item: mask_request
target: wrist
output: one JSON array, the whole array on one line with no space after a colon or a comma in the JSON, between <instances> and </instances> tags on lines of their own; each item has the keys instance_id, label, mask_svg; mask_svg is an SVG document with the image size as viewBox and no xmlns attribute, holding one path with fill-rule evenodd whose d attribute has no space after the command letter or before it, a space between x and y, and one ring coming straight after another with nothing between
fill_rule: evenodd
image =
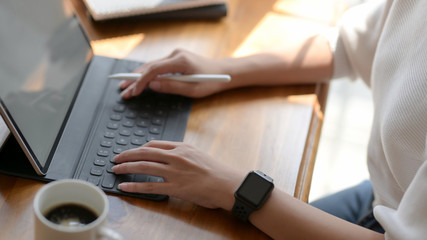
<instances>
[{"instance_id":1,"label":"wrist","mask_svg":"<svg viewBox=\"0 0 427 240\"><path fill-rule=\"evenodd\" d=\"M245 173L235 172L231 173L230 173L228 178L224 180L221 188L223 192L221 193L223 194L215 194L218 198L218 206L223 209L227 211L231 211L235 202L235 199L234 194L237 188L238 188L242 181L245 177Z\"/></svg>"},{"instance_id":2,"label":"wrist","mask_svg":"<svg viewBox=\"0 0 427 240\"><path fill-rule=\"evenodd\" d=\"M223 74L227 74L231 76L231 81L227 83L223 84L224 90L232 89L246 86L250 83L248 76L251 76L250 72L248 75L248 66L246 66L246 60L243 58L233 58L229 57L231 58L225 58L220 60L219 64L220 72Z\"/></svg>"}]
</instances>

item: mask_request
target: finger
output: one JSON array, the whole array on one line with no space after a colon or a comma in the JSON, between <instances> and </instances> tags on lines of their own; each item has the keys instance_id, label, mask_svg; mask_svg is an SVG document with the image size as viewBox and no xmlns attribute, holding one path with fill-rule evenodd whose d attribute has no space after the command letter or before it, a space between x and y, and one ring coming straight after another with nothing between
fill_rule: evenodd
<instances>
[{"instance_id":1,"label":"finger","mask_svg":"<svg viewBox=\"0 0 427 240\"><path fill-rule=\"evenodd\" d=\"M153 70L148 70L150 71L141 72L142 76L137 80L136 81L134 85L133 83L130 87L132 88L132 96L136 96L140 94L147 86L150 81L155 79L158 75L158 73L151 71Z\"/></svg>"},{"instance_id":2,"label":"finger","mask_svg":"<svg viewBox=\"0 0 427 240\"><path fill-rule=\"evenodd\" d=\"M166 171L166 165L162 164L163 163L151 162L139 161L137 162L129 162L123 163L113 166L112 170L113 170L115 174L143 174L155 176L159 176L159 177L163 176Z\"/></svg>"},{"instance_id":3,"label":"finger","mask_svg":"<svg viewBox=\"0 0 427 240\"><path fill-rule=\"evenodd\" d=\"M137 80L137 83L133 89L133 96L140 94L145 88L149 82L155 80L160 75L171 73L177 73L188 74L193 73L188 70L188 67L181 62L178 57L168 58L159 60L155 62L150 63L150 64L145 70L141 72L143 77Z\"/></svg>"},{"instance_id":4,"label":"finger","mask_svg":"<svg viewBox=\"0 0 427 240\"><path fill-rule=\"evenodd\" d=\"M149 83L148 87L153 90L159 92L164 93L177 94L190 96L194 94L193 93L197 83L190 83L180 82L172 80L156 80Z\"/></svg>"},{"instance_id":5,"label":"finger","mask_svg":"<svg viewBox=\"0 0 427 240\"><path fill-rule=\"evenodd\" d=\"M171 150L177 147L179 145L183 143L179 142L170 141L158 140L152 140L143 145L145 146L144 147L160 148L161 149L167 150Z\"/></svg>"},{"instance_id":6,"label":"finger","mask_svg":"<svg viewBox=\"0 0 427 240\"><path fill-rule=\"evenodd\" d=\"M136 81L133 81L128 87L121 92L121 95L123 99L128 99L132 97L133 95L133 89L136 84Z\"/></svg>"},{"instance_id":7,"label":"finger","mask_svg":"<svg viewBox=\"0 0 427 240\"><path fill-rule=\"evenodd\" d=\"M131 84L135 82L135 80L122 80L119 84L119 88L123 90L124 89L128 88Z\"/></svg>"},{"instance_id":8,"label":"finger","mask_svg":"<svg viewBox=\"0 0 427 240\"><path fill-rule=\"evenodd\" d=\"M165 163L169 163L169 159L173 156L171 156L170 152L169 152L163 149L143 146L138 148L127 150L114 157L114 161L117 163L129 162L140 161L147 161Z\"/></svg>"},{"instance_id":9,"label":"finger","mask_svg":"<svg viewBox=\"0 0 427 240\"><path fill-rule=\"evenodd\" d=\"M170 184L165 182L125 182L118 185L118 188L122 191L136 193L157 194L165 195L169 195L171 191L170 188L171 190Z\"/></svg>"},{"instance_id":10,"label":"finger","mask_svg":"<svg viewBox=\"0 0 427 240\"><path fill-rule=\"evenodd\" d=\"M144 74L145 72L146 74L149 68L152 63L148 63L143 65L142 65L134 70L134 72L141 73L142 75L139 79L135 80L124 80L119 83L119 87L123 90L121 94L122 98L127 99L139 95L146 87L147 83L148 82L143 80L143 78L147 78ZM137 87L141 89L141 91L137 93L135 92Z\"/></svg>"}]
</instances>

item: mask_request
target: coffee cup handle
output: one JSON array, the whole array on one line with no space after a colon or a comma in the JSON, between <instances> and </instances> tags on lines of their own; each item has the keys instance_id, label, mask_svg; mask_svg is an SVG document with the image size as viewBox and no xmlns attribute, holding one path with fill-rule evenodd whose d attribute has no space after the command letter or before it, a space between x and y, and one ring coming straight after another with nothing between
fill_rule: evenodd
<instances>
[{"instance_id":1,"label":"coffee cup handle","mask_svg":"<svg viewBox=\"0 0 427 240\"><path fill-rule=\"evenodd\" d=\"M113 230L105 227L100 227L98 231L98 236L109 239L114 240L123 240L123 238L120 234Z\"/></svg>"}]
</instances>

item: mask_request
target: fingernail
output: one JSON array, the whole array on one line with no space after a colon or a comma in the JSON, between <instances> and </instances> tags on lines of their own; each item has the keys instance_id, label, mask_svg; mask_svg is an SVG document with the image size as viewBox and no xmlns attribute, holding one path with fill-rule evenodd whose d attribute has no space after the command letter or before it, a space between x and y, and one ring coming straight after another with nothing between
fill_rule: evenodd
<instances>
[{"instance_id":1,"label":"fingernail","mask_svg":"<svg viewBox=\"0 0 427 240\"><path fill-rule=\"evenodd\" d=\"M119 87L122 89L123 89L125 84L127 83L125 82L127 81L123 80L119 83Z\"/></svg>"},{"instance_id":2,"label":"fingernail","mask_svg":"<svg viewBox=\"0 0 427 240\"><path fill-rule=\"evenodd\" d=\"M128 89L124 90L121 94L122 98L126 98L124 99L129 98L129 90Z\"/></svg>"},{"instance_id":3,"label":"fingernail","mask_svg":"<svg viewBox=\"0 0 427 240\"><path fill-rule=\"evenodd\" d=\"M126 188L127 183L121 183L116 187L120 190L122 190Z\"/></svg>"},{"instance_id":4,"label":"fingernail","mask_svg":"<svg viewBox=\"0 0 427 240\"><path fill-rule=\"evenodd\" d=\"M160 85L161 85L159 81L152 81L151 83L150 81L149 87L150 89L155 90L155 91L160 90Z\"/></svg>"}]
</instances>

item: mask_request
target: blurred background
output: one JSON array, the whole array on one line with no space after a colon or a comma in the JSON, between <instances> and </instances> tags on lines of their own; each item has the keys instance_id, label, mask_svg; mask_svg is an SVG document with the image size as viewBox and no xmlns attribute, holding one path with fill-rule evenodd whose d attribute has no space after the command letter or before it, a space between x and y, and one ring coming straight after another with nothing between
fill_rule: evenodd
<instances>
[{"instance_id":1,"label":"blurred background","mask_svg":"<svg viewBox=\"0 0 427 240\"><path fill-rule=\"evenodd\" d=\"M367 148L373 115L373 109L372 98L370 90L362 80L351 81L348 79L337 79L331 82L327 101L324 121L315 164L310 193L310 202L320 197L343 189L357 184L369 177L366 162ZM345 3L350 7L361 3L368 0L338 0Z\"/></svg>"},{"instance_id":2,"label":"blurred background","mask_svg":"<svg viewBox=\"0 0 427 240\"><path fill-rule=\"evenodd\" d=\"M345 79L338 79L331 82L326 107L325 116L314 169L310 194L310 202L322 196L356 184L368 178L368 173L366 161L367 149L373 112L373 107L370 90L362 80L352 81Z\"/></svg>"}]
</instances>

